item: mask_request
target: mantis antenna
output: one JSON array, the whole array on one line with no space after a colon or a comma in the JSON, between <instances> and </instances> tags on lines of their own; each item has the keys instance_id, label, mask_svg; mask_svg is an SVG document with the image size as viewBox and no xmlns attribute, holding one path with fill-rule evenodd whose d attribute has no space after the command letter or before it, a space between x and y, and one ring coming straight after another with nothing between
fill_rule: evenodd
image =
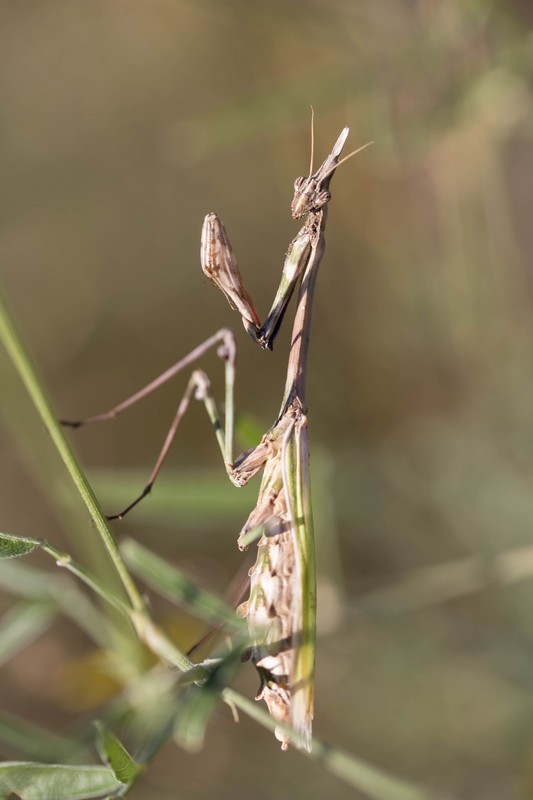
<instances>
[{"instance_id":1,"label":"mantis antenna","mask_svg":"<svg viewBox=\"0 0 533 800\"><path fill-rule=\"evenodd\" d=\"M333 172L343 163L355 155L359 153L374 143L373 141L369 141L344 157L340 160L329 170L322 176L322 180Z\"/></svg>"},{"instance_id":2,"label":"mantis antenna","mask_svg":"<svg viewBox=\"0 0 533 800\"><path fill-rule=\"evenodd\" d=\"M310 158L309 177L311 177L313 173L314 148L314 109L311 105L311 151Z\"/></svg>"}]
</instances>

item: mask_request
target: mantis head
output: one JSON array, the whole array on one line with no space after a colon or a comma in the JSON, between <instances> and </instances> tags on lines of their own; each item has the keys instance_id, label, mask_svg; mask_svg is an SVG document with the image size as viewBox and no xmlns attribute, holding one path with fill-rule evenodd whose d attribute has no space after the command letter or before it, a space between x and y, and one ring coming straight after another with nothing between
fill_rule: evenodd
<instances>
[{"instance_id":1,"label":"mantis head","mask_svg":"<svg viewBox=\"0 0 533 800\"><path fill-rule=\"evenodd\" d=\"M329 187L330 180L338 165L368 146L370 142L352 152L339 161L339 157L348 135L350 129L346 126L339 136L332 150L317 171L313 174L312 162L313 158L313 142L312 140L310 173L308 177L300 177L295 180L294 187L294 195L291 205L291 212L294 219L300 218L306 214L317 211L326 206L331 198Z\"/></svg>"}]
</instances>

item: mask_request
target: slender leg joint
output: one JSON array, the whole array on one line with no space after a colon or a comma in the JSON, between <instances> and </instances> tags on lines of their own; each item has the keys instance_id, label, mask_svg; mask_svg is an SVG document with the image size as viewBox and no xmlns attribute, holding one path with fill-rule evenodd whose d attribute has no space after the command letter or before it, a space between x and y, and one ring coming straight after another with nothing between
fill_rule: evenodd
<instances>
[{"instance_id":1,"label":"slender leg joint","mask_svg":"<svg viewBox=\"0 0 533 800\"><path fill-rule=\"evenodd\" d=\"M135 507L147 496L151 493L153 482L154 481L150 481L145 487L140 495L128 506L124 510L119 513L115 515L109 515L105 517L109 521L121 520Z\"/></svg>"},{"instance_id":2,"label":"slender leg joint","mask_svg":"<svg viewBox=\"0 0 533 800\"><path fill-rule=\"evenodd\" d=\"M195 370L192 375L192 381L195 387L194 393L194 397L196 400L203 401L210 395L211 383L206 373L202 370Z\"/></svg>"},{"instance_id":3,"label":"slender leg joint","mask_svg":"<svg viewBox=\"0 0 533 800\"><path fill-rule=\"evenodd\" d=\"M234 364L236 362L237 348L235 334L229 329L222 329L221 334L222 342L217 350L217 356L222 360L227 362L228 361Z\"/></svg>"}]
</instances>

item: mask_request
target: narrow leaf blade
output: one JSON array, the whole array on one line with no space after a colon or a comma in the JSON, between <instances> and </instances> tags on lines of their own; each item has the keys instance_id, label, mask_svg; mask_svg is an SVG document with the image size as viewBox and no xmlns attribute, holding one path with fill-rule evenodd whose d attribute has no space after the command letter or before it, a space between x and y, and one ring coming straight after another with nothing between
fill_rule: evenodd
<instances>
[{"instance_id":1,"label":"narrow leaf blade","mask_svg":"<svg viewBox=\"0 0 533 800\"><path fill-rule=\"evenodd\" d=\"M309 474L309 460L307 422L305 417L298 421L284 453L286 478L285 487L293 528L297 569L296 573L298 582L293 598L294 629L300 632L301 642L296 650L291 680L292 686L291 709L291 723L307 750L311 751L312 727L314 700L314 674L316 623L316 571Z\"/></svg>"},{"instance_id":2,"label":"narrow leaf blade","mask_svg":"<svg viewBox=\"0 0 533 800\"><path fill-rule=\"evenodd\" d=\"M100 750L102 751L102 755L113 771L118 781L129 786L139 774L140 768L126 749L113 733L101 725L98 725Z\"/></svg>"},{"instance_id":3,"label":"narrow leaf blade","mask_svg":"<svg viewBox=\"0 0 533 800\"><path fill-rule=\"evenodd\" d=\"M5 533L0 533L0 558L10 558L19 557L30 553L37 548L40 544L39 540L31 538L20 537Z\"/></svg>"}]
</instances>

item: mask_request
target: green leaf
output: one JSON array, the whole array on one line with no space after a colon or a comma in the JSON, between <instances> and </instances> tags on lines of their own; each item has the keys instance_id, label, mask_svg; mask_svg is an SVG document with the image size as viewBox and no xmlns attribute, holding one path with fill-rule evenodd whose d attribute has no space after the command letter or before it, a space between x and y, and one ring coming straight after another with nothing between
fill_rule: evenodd
<instances>
[{"instance_id":1,"label":"green leaf","mask_svg":"<svg viewBox=\"0 0 533 800\"><path fill-rule=\"evenodd\" d=\"M110 768L101 766L76 766L19 762L5 762L0 764L0 800L6 800L11 793L15 793L23 800L82 800L101 797L118 790L123 787Z\"/></svg>"},{"instance_id":2,"label":"green leaf","mask_svg":"<svg viewBox=\"0 0 533 800\"><path fill-rule=\"evenodd\" d=\"M10 534L0 533L0 558L11 558L25 555L33 551L40 545L40 541L32 538L18 537Z\"/></svg>"},{"instance_id":3,"label":"green leaf","mask_svg":"<svg viewBox=\"0 0 533 800\"><path fill-rule=\"evenodd\" d=\"M103 725L97 724L99 735L99 748L101 752L101 756L110 766L119 781L124 784L129 785L133 782L140 772L140 767L134 760L119 740Z\"/></svg>"}]
</instances>

